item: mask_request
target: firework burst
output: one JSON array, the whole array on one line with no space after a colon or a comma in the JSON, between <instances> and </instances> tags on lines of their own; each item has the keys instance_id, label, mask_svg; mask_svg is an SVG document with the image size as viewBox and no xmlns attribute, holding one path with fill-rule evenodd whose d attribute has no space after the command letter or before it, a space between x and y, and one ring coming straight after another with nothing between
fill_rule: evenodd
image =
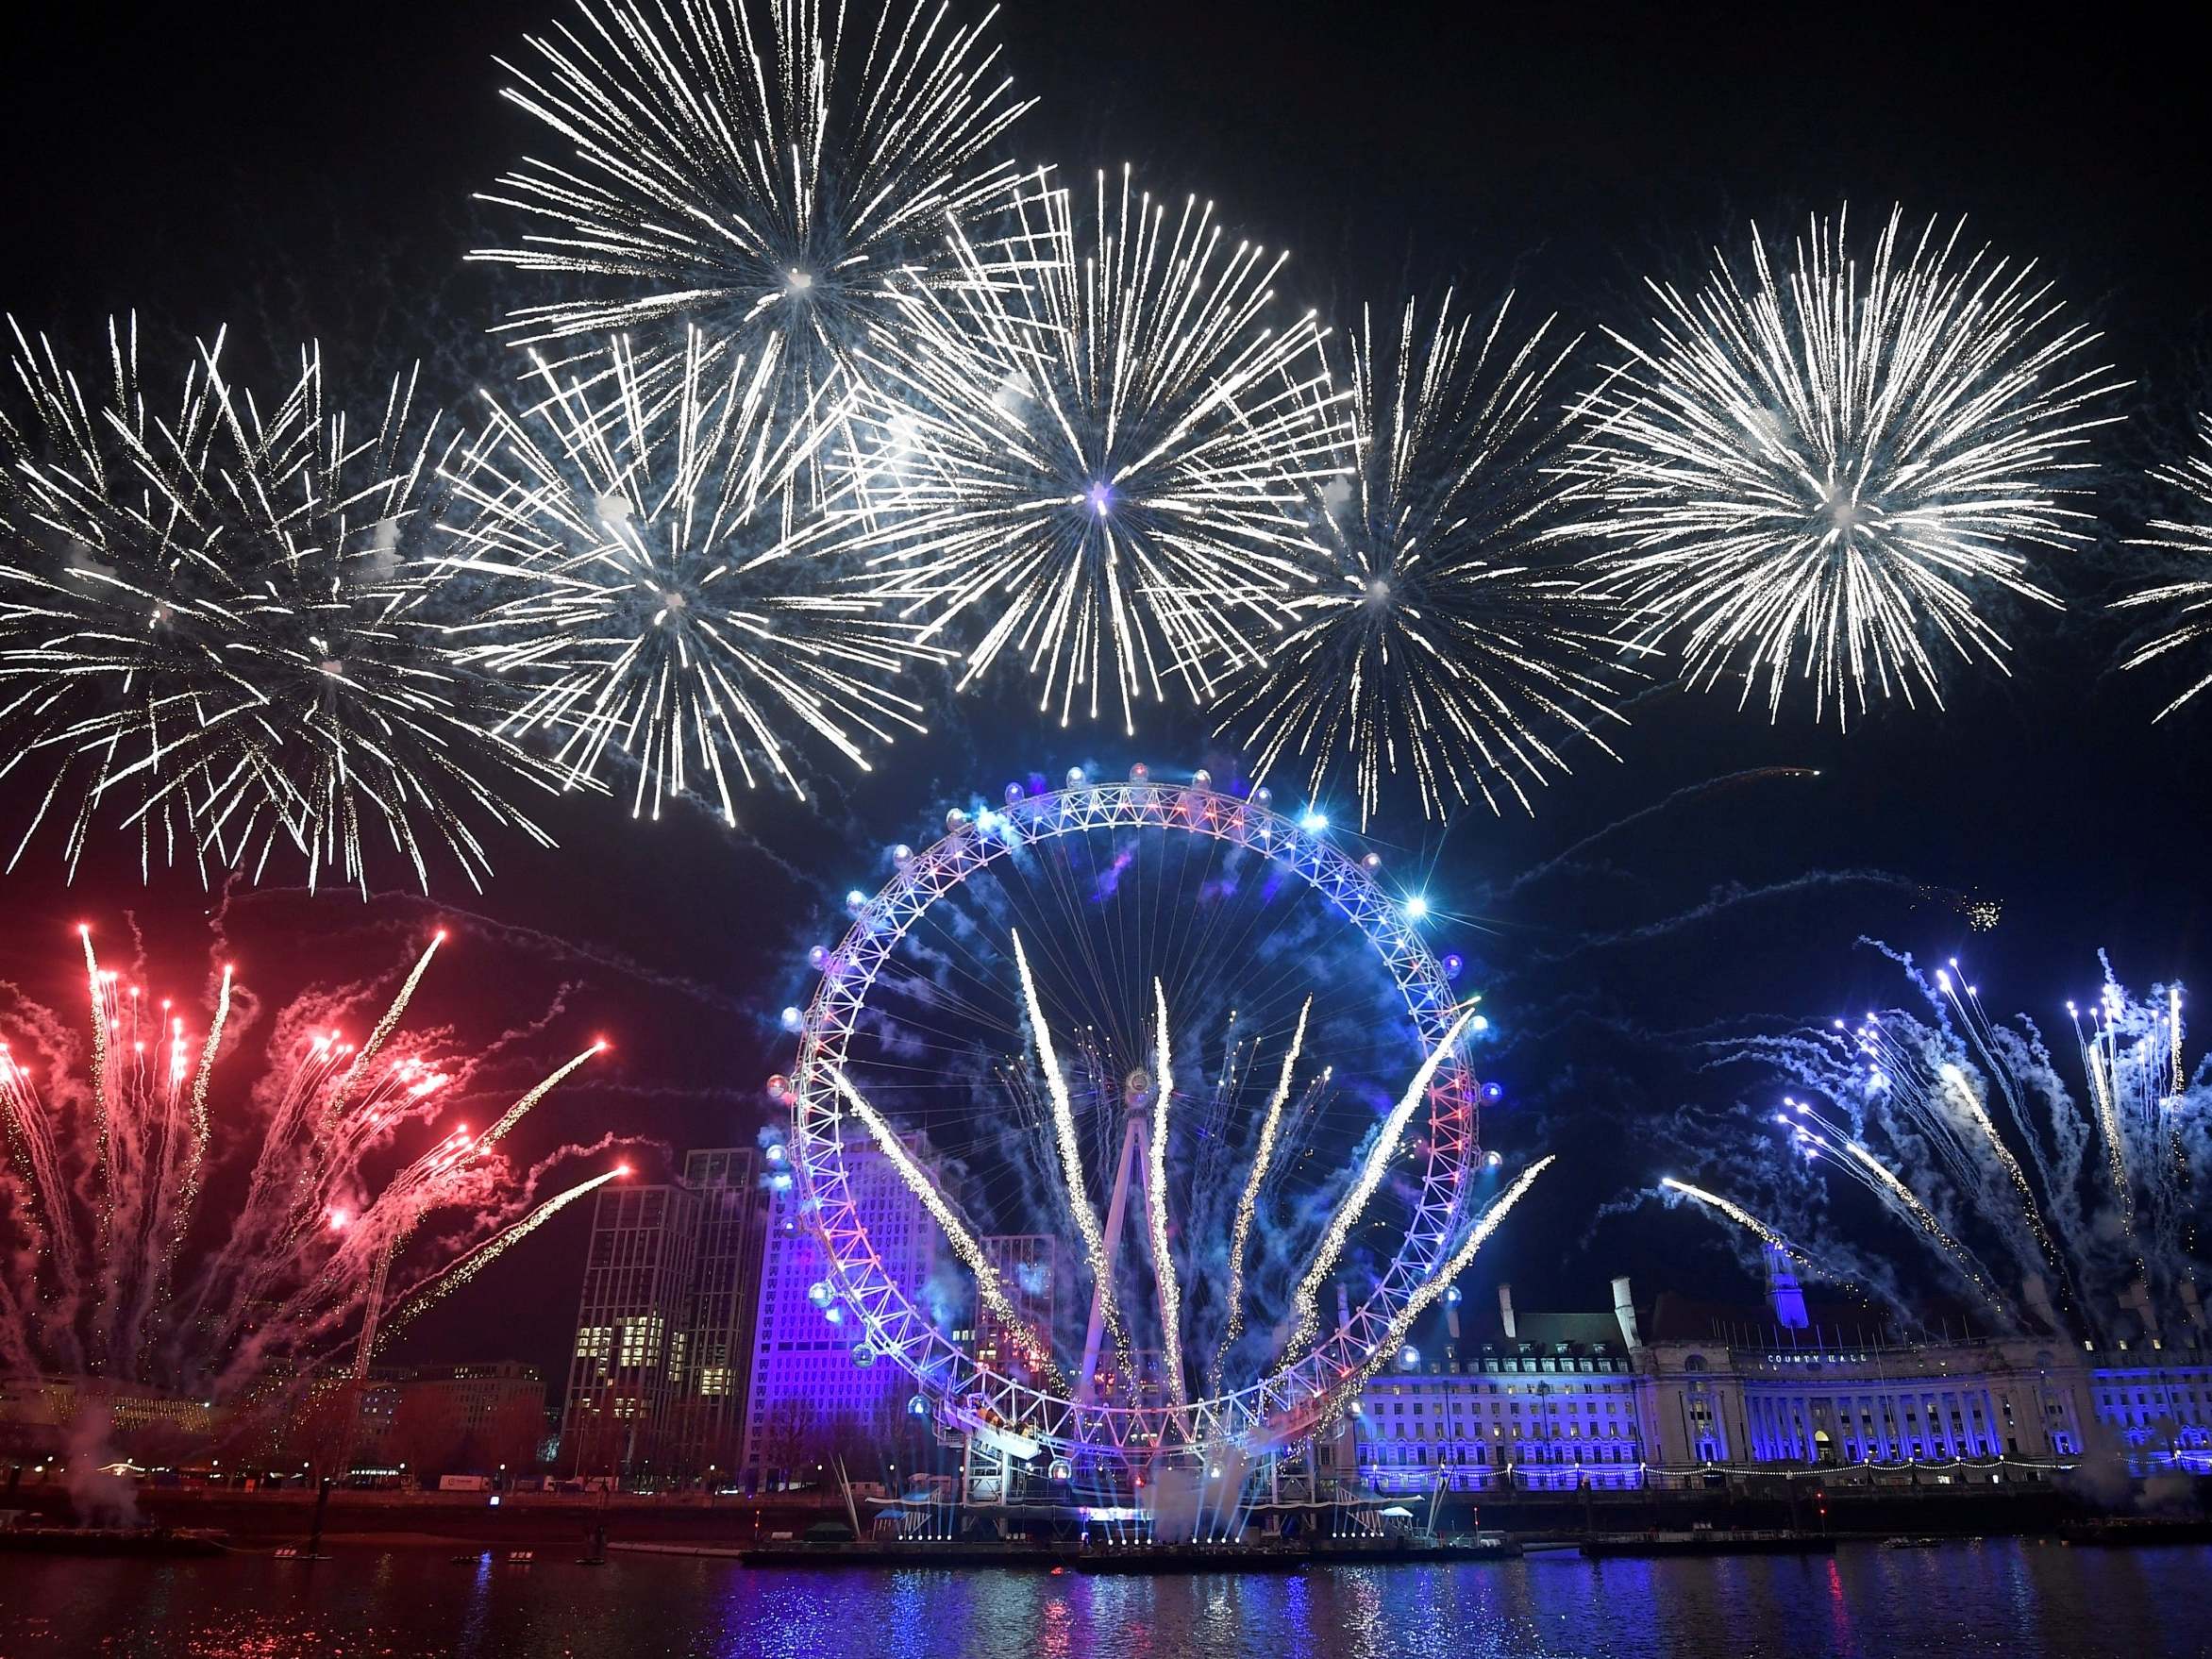
<instances>
[{"instance_id":1,"label":"firework burst","mask_svg":"<svg viewBox=\"0 0 2212 1659\"><path fill-rule=\"evenodd\" d=\"M516 81L504 95L572 147L561 160L528 159L486 199L519 210L533 228L518 244L472 254L582 291L515 311L504 327L526 343L628 331L647 353L679 348L688 324L762 365L771 424L784 424L849 375L857 343L894 315L890 274L934 258L946 221L969 221L1008 197L1015 174L988 152L1026 108L997 71L988 24L956 27L945 7L923 0L826 6L819 0L699 0L678 7L583 0L577 23L529 40L538 72L504 65Z\"/></svg>"},{"instance_id":2,"label":"firework burst","mask_svg":"<svg viewBox=\"0 0 2212 1659\"><path fill-rule=\"evenodd\" d=\"M487 430L452 470L461 506L444 576L480 593L473 621L453 630L457 659L507 681L513 700L502 731L549 733L559 777L568 787L595 785L618 753L633 762L632 813L657 816L665 799L698 791L734 824L735 792L770 774L804 796L794 739L815 739L866 770L865 743L922 729L921 706L882 682L933 655L910 626L878 619L876 601L834 584L830 544L845 519L810 511L796 480L830 428L823 419L780 426L771 418L772 360L734 356L691 330L681 353L646 364L620 339L600 353L561 364L532 360L537 403L515 411L494 398Z\"/></svg>"},{"instance_id":3,"label":"firework burst","mask_svg":"<svg viewBox=\"0 0 2212 1659\"><path fill-rule=\"evenodd\" d=\"M599 1048L566 1062L480 1133L461 1124L428 1131L471 1064L445 1064L399 1028L439 945L425 949L365 1037L355 1043L326 1023L332 999L314 996L276 1014L263 1072L230 1117L251 1164L232 1169L211 1152L209 1098L226 1045L234 985L227 966L204 1035L178 1004L155 1000L99 964L89 930L82 937L90 1031L79 1039L67 1020L25 1002L0 1050L0 1359L16 1374L92 1375L234 1399L273 1377L299 1384L372 1323L386 1288L401 1303L456 1287L535 1226L534 1179L518 1186L496 1145L528 1110ZM210 1191L226 1195L219 1216L209 1207Z\"/></svg>"},{"instance_id":4,"label":"firework burst","mask_svg":"<svg viewBox=\"0 0 2212 1659\"><path fill-rule=\"evenodd\" d=\"M1894 211L1867 259L1852 254L1843 216L1813 220L1791 250L1772 250L1754 229L1750 285L1722 259L1693 295L1653 282L1659 310L1646 341L1612 336L1628 358L1590 399L1570 468L1589 507L1573 531L1598 539L1590 590L1633 612L1621 637L1637 645L1679 645L1693 685L1740 676L1745 703L1760 684L1774 716L1799 679L1809 683L1817 716L1833 705L1842 723L1886 696L1942 703L1942 665L1952 661L2005 668L2009 645L1981 608L1993 594L2058 606L2028 575L2028 550L2066 551L2086 541L2086 513L2067 504L2081 488L2088 431L2118 417L2097 412L2117 383L2084 359L2097 335L2058 322L2060 307L2032 267L1958 249L1962 226L1907 236Z\"/></svg>"},{"instance_id":5,"label":"firework burst","mask_svg":"<svg viewBox=\"0 0 2212 1659\"><path fill-rule=\"evenodd\" d=\"M1744 1055L1784 1071L1808 1092L1785 1096L1773 1118L1800 1166L1851 1181L1920 1238L2009 1327L2104 1331L2116 1309L2140 1309L2146 1296L2190 1301L2197 1277L2194 1191L2212 1172L2202 1078L2192 1081L2184 1060L2183 997L2176 986L2137 997L2109 978L2091 1005L2067 1005L2084 1086L2070 1085L2040 1031L2030 1023L1992 1021L1954 964L1913 976L1926 1010L1894 1010L1748 1047ZM1716 1195L1671 1181L1663 1184L1718 1211L1772 1244L1785 1244L1781 1232ZM1853 1252L1832 1240L1816 1251L1821 1261L1850 1262ZM1813 1236L1813 1222L1790 1226L1791 1237Z\"/></svg>"},{"instance_id":6,"label":"firework burst","mask_svg":"<svg viewBox=\"0 0 2212 1659\"><path fill-rule=\"evenodd\" d=\"M304 858L310 886L331 872L366 890L374 845L385 843L427 888L431 856L442 846L475 885L489 872L483 833L510 830L545 840L514 801L526 787L550 788L550 775L487 728L492 693L449 657L424 607L432 587L425 546L436 511L437 422L415 417L412 375L394 381L373 419L358 424L327 398L320 352L307 348L294 381L271 401L234 386L222 367L222 338L199 349L173 399L149 389L141 376L136 324L109 326L106 384L91 398L51 344L16 331L16 377L29 396L28 420L0 419L8 472L0 489L0 771L28 774L37 804L14 858L50 816L66 824L65 852L74 868L96 822L113 817L139 838L142 869L186 847L206 877L211 865L261 874L278 856Z\"/></svg>"},{"instance_id":7,"label":"firework burst","mask_svg":"<svg viewBox=\"0 0 2212 1659\"><path fill-rule=\"evenodd\" d=\"M2149 534L2135 545L2179 555L2200 569L2212 555L2212 415L2199 415L2200 450L2178 464L2153 471L2153 478L2179 492L2187 502L2187 518L2152 520ZM2119 608L2154 609L2162 612L2156 635L2123 657L2122 668L2141 668L2177 652L2199 650L2212 638L2212 577L2192 576L2153 585L2116 601ZM2212 669L2191 671L2196 677L2153 717L2161 720L2212 684Z\"/></svg>"},{"instance_id":8,"label":"firework burst","mask_svg":"<svg viewBox=\"0 0 2212 1659\"><path fill-rule=\"evenodd\" d=\"M1576 342L1553 342L1549 319L1520 338L1508 331L1506 304L1483 321L1445 299L1429 319L1409 300L1394 332L1365 312L1350 347L1356 461L1348 478L1328 480L1312 511L1329 556L1329 580L1292 603L1299 622L1231 688L1218 728L1237 732L1252 751L1255 779L1278 767L1296 768L1315 799L1339 771L1351 774L1365 824L1392 780L1409 773L1424 813L1434 817L1478 796L1496 812L1504 794L1528 810L1529 789L1567 769L1562 740L1599 738L1597 726L1620 717L1611 705L1619 651L1607 636L1615 612L1590 597L1542 535L1562 521L1564 428L1547 395Z\"/></svg>"},{"instance_id":9,"label":"firework burst","mask_svg":"<svg viewBox=\"0 0 2212 1659\"><path fill-rule=\"evenodd\" d=\"M1311 580L1303 501L1346 461L1342 398L1331 391L1314 316L1272 324L1272 283L1285 257L1225 238L1210 206L1190 198L1176 209L1137 191L1126 168L1115 186L1098 175L1090 226L1080 232L1070 193L1047 189L1024 199L1005 238L982 249L956 230L951 280L904 284L901 323L872 344L866 377L880 397L859 428L863 509L880 519L855 545L871 547L869 578L935 635L972 621L963 688L1012 655L1040 682L1039 708L1067 723L1080 706L1093 719L1111 702L1131 732L1139 700L1164 700L1171 679L1198 702L1212 696L1223 665L1257 662L1284 619L1283 602Z\"/></svg>"}]
</instances>

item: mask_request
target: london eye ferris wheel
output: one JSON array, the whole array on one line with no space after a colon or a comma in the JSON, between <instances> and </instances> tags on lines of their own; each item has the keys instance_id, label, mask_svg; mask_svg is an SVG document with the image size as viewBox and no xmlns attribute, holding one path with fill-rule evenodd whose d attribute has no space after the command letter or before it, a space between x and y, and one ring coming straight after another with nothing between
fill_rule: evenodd
<instances>
[{"instance_id":1,"label":"london eye ferris wheel","mask_svg":"<svg viewBox=\"0 0 2212 1659\"><path fill-rule=\"evenodd\" d=\"M943 838L923 849L896 848L881 890L849 895L850 929L836 946L818 947L793 1073L770 1085L789 1104L799 1203L829 1264L821 1291L858 1324L857 1362L897 1365L915 1381L915 1410L1062 1465L1099 1466L1288 1448L1332 1422L1374 1368L1463 1233L1479 1155L1478 1090L1466 1051L1485 1022L1455 981L1462 964L1424 942L1422 900L1387 890L1374 856L1345 850L1317 813L1279 813L1266 793L1218 790L1206 774L1163 782L1137 766L1127 781L1009 784L1000 806L948 813ZM855 1171L871 1157L897 1172L944 1235L954 1268L908 1283L871 1236Z\"/></svg>"}]
</instances>

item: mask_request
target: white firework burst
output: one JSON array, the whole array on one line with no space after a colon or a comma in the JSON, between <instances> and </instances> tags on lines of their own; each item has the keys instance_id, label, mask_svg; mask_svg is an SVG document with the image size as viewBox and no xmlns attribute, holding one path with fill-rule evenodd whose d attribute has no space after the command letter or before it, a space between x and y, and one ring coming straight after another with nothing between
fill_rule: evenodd
<instances>
[{"instance_id":1,"label":"white firework burst","mask_svg":"<svg viewBox=\"0 0 2212 1659\"><path fill-rule=\"evenodd\" d=\"M645 355L679 349L691 326L768 368L778 415L807 405L849 369L855 344L893 313L889 276L941 249L944 223L969 221L1006 199L1016 174L989 153L1028 104L1014 98L986 33L995 10L974 26L955 26L947 7L925 0L823 4L821 0L685 0L674 7L633 0L579 0L578 23L531 39L537 73L504 64L516 82L503 94L572 146L561 159L528 159L484 199L521 210L532 227L516 244L471 254L545 278L558 297L514 310L504 327L525 344L628 331Z\"/></svg>"},{"instance_id":2,"label":"white firework burst","mask_svg":"<svg viewBox=\"0 0 2212 1659\"><path fill-rule=\"evenodd\" d=\"M1605 747L1597 724L1621 718L1613 706L1618 651L1606 636L1616 612L1586 595L1542 533L1562 521L1563 422L1547 398L1575 343L1552 340L1550 318L1517 339L1507 330L1508 301L1483 321L1446 297L1426 321L1409 299L1392 336L1365 312L1350 349L1357 461L1348 478L1330 481L1315 503L1331 562L1325 586L1293 602L1299 624L1232 688L1218 729L1235 732L1251 749L1254 779L1293 766L1315 799L1327 795L1332 777L1350 774L1365 826L1392 779L1410 773L1424 813L1434 817L1478 796L1496 812L1504 795L1530 810L1530 788L1568 768L1561 742L1587 738Z\"/></svg>"},{"instance_id":3,"label":"white firework burst","mask_svg":"<svg viewBox=\"0 0 2212 1659\"><path fill-rule=\"evenodd\" d=\"M490 425L451 471L461 502L446 578L481 592L476 619L454 631L458 658L509 681L514 700L503 729L550 733L563 782L590 786L623 754L635 765L632 813L658 815L663 800L696 791L734 824L733 783L753 786L764 769L804 796L791 735L808 733L866 769L863 742L922 729L922 706L881 683L932 656L911 626L879 618L879 603L835 584L834 538L848 516L812 510L796 482L835 424L834 409L817 404L788 424L771 418L773 360L736 355L692 330L680 353L643 364L625 340L566 364L533 358L534 406L512 410L492 396Z\"/></svg>"},{"instance_id":4,"label":"white firework burst","mask_svg":"<svg viewBox=\"0 0 2212 1659\"><path fill-rule=\"evenodd\" d=\"M1958 248L1963 225L1906 237L1894 211L1867 259L1852 255L1843 216L1815 220L1790 250L1771 250L1754 228L1750 285L1722 259L1694 295L1653 282L1659 310L1645 341L1611 336L1629 356L1587 406L1594 420L1572 462L1594 511L1581 530L1599 539L1593 590L1638 612L1623 636L1638 645L1678 644L1693 685L1740 675L1746 702L1761 680L1771 716L1799 677L1811 684L1817 718L1833 703L1843 723L1879 697L1942 700L1941 663L1978 661L2004 670L2009 645L1979 607L1994 594L2057 608L2058 600L2029 578L2027 549L2068 550L2087 540L2086 514L2068 504L2082 483L2087 432L2114 418L2095 412L2117 384L2082 357L2098 336L2059 323L2060 306L2032 267Z\"/></svg>"},{"instance_id":5,"label":"white firework burst","mask_svg":"<svg viewBox=\"0 0 2212 1659\"><path fill-rule=\"evenodd\" d=\"M17 379L28 394L29 420L0 426L8 463L0 506L0 772L30 776L39 796L15 857L50 815L67 823L65 852L74 867L94 824L114 817L138 836L142 869L186 849L198 864L260 873L287 848L304 858L310 886L330 871L366 890L372 841L383 840L427 887L430 855L441 843L474 884L488 872L483 831L507 829L545 840L513 800L523 785L550 789L551 774L487 729L494 688L450 660L424 605L433 586L426 553L436 509L437 421L413 418L413 375L394 380L375 419L358 426L327 399L320 350L305 348L293 382L272 401L231 385L222 365L223 338L199 348L174 400L159 402L141 377L136 324L109 325L106 385L89 394L51 344L15 331Z\"/></svg>"},{"instance_id":6,"label":"white firework burst","mask_svg":"<svg viewBox=\"0 0 2212 1659\"><path fill-rule=\"evenodd\" d=\"M2200 450L2182 462L2153 471L2153 478L2182 494L2188 517L2152 520L2149 534L2134 544L2181 556L2201 569L2212 570L2212 415L2199 415ZM2176 652L2196 649L2212 641L2212 573L2155 583L2116 601L2117 608L2154 608L2163 612L2156 635L2122 657L2121 667L2140 668ZM2153 717L2163 719L2212 684L2212 668L2191 671L2195 678Z\"/></svg>"},{"instance_id":7,"label":"white firework burst","mask_svg":"<svg viewBox=\"0 0 2212 1659\"><path fill-rule=\"evenodd\" d=\"M1191 197L1175 209L1137 191L1126 167L1116 188L1098 176L1093 224L1079 233L1068 192L1052 188L1025 196L1005 238L983 250L955 231L956 276L941 284L907 283L905 316L875 340L865 377L878 396L863 427L863 448L872 447L860 503L880 520L855 545L871 548L870 577L933 637L972 622L963 688L1012 654L1040 681L1039 707L1067 722L1081 703L1093 719L1110 697L1131 732L1138 700L1165 698L1171 679L1201 703L1213 695L1222 664L1256 660L1283 622L1285 599L1310 581L1307 494L1345 465L1349 436L1341 394L1332 392L1313 314L1276 326L1271 285L1285 257L1225 236L1210 206Z\"/></svg>"}]
</instances>

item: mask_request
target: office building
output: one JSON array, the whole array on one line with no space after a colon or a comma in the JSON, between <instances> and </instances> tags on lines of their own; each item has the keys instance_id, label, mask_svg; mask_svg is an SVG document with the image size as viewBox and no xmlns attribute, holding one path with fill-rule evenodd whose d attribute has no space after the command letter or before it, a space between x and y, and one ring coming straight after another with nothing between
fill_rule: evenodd
<instances>
[{"instance_id":1,"label":"office building","mask_svg":"<svg viewBox=\"0 0 2212 1659\"><path fill-rule=\"evenodd\" d=\"M813 1466L838 1446L881 1443L913 1394L912 1382L892 1357L876 1354L856 1316L833 1297L822 1247L802 1217L796 1181L771 1180L771 1216L761 1281L746 1403L747 1426L743 1461L746 1483L759 1488L812 1476ZM843 1154L857 1216L886 1272L928 1316L942 1240L937 1226L885 1156L872 1149L847 1146ZM926 1140L908 1143L918 1157L929 1157ZM958 1318L939 1318L940 1329L957 1329Z\"/></svg>"},{"instance_id":2,"label":"office building","mask_svg":"<svg viewBox=\"0 0 2212 1659\"><path fill-rule=\"evenodd\" d=\"M760 1152L748 1148L695 1150L686 1156L682 1181L698 1198L698 1232L688 1332L677 1382L674 1453L680 1472L689 1479L733 1475L742 1458L751 1369L753 1331L768 1223L769 1191L762 1177Z\"/></svg>"},{"instance_id":3,"label":"office building","mask_svg":"<svg viewBox=\"0 0 2212 1659\"><path fill-rule=\"evenodd\" d=\"M683 1484L721 1476L735 1464L742 1447L754 1315L768 1209L758 1151L749 1148L697 1149L685 1156L680 1180L657 1186L606 1186L596 1200L561 1415L557 1468L570 1474L609 1474Z\"/></svg>"}]
</instances>

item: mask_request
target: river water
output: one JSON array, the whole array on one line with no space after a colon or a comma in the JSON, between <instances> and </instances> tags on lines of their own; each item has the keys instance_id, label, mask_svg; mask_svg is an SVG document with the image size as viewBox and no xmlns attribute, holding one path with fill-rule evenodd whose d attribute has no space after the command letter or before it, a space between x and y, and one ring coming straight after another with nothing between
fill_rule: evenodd
<instances>
[{"instance_id":1,"label":"river water","mask_svg":"<svg viewBox=\"0 0 2212 1659\"><path fill-rule=\"evenodd\" d=\"M1320 1567L1290 1575L1136 1577L952 1569L751 1570L725 1560L622 1556L604 1568L576 1567L562 1550L533 1567L452 1561L444 1551L355 1552L312 1565L255 1556L161 1564L0 1555L0 1659L85 1654L207 1659L453 1654L495 1659L577 1654L611 1659L689 1654L746 1659L1178 1659L1183 1655L1267 1655L1269 1659L1512 1659L1714 1655L1810 1659L1847 1655L2162 1656L2212 1654L2212 1548L2107 1550L1992 1540L1906 1551L1847 1544L1835 1556L1587 1563L1574 1557L1453 1566Z\"/></svg>"}]
</instances>

